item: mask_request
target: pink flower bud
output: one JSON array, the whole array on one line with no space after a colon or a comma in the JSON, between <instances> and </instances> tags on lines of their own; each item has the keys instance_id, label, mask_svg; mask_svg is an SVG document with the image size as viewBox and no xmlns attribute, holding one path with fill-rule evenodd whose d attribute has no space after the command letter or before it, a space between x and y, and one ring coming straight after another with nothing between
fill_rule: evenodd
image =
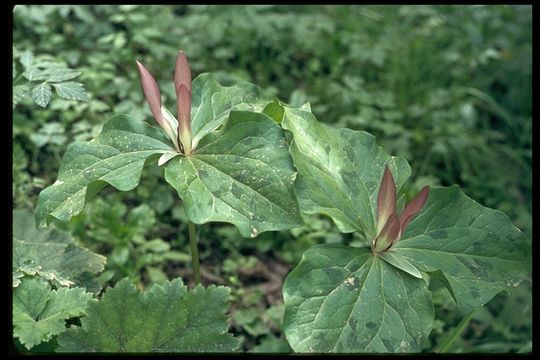
<instances>
[{"instance_id":1,"label":"pink flower bud","mask_svg":"<svg viewBox=\"0 0 540 360\"><path fill-rule=\"evenodd\" d=\"M392 174L386 165L384 172L379 191L377 199L377 234L381 231L390 216L396 212L396 186Z\"/></svg>"},{"instance_id":2,"label":"pink flower bud","mask_svg":"<svg viewBox=\"0 0 540 360\"><path fill-rule=\"evenodd\" d=\"M146 100L154 117L161 127L165 130L166 134L170 137L178 152L179 150L177 137L174 130L164 116L163 116L161 108L161 97L158 85L151 73L144 67L144 65L137 60L136 62L141 76L141 81Z\"/></svg>"},{"instance_id":3,"label":"pink flower bud","mask_svg":"<svg viewBox=\"0 0 540 360\"><path fill-rule=\"evenodd\" d=\"M185 154L190 154L192 150L191 127L190 115L191 113L191 70L186 56L184 52L180 51L177 57L174 78L175 87L177 99L178 123L178 132L179 140L183 147Z\"/></svg>"}]
</instances>

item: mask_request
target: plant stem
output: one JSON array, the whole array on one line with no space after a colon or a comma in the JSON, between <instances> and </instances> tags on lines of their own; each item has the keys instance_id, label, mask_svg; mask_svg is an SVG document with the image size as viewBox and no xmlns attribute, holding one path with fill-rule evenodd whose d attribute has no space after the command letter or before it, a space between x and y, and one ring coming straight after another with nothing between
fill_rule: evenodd
<instances>
[{"instance_id":1,"label":"plant stem","mask_svg":"<svg viewBox=\"0 0 540 360\"><path fill-rule=\"evenodd\" d=\"M197 238L195 224L188 220L188 226L190 243L193 269L194 273L194 277L196 285L201 283L201 278L199 260L198 250L197 243Z\"/></svg>"},{"instance_id":2,"label":"plant stem","mask_svg":"<svg viewBox=\"0 0 540 360\"><path fill-rule=\"evenodd\" d=\"M449 337L439 348L439 353L447 353L449 348L451 347L456 340L458 338L468 325L474 313L474 311L472 311L464 318L461 321L453 331L451 335Z\"/></svg>"}]
</instances>

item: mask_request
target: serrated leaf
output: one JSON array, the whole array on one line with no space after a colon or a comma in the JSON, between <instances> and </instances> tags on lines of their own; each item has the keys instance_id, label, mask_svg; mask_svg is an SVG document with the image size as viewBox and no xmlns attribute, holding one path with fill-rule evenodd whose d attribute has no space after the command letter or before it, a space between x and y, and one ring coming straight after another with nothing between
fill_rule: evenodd
<instances>
[{"instance_id":1,"label":"serrated leaf","mask_svg":"<svg viewBox=\"0 0 540 360\"><path fill-rule=\"evenodd\" d=\"M108 183L121 191L127 191L137 187L145 161L166 152L174 151L172 145L166 136L160 130L141 122L136 121L123 114L112 118L104 126L101 133L95 140L88 142L76 142L70 145L63 159L59 172L57 181L51 186L45 189L40 193L36 210L36 221L39 227L46 226L52 216L66 223L74 216L81 212L84 206L87 196L92 196Z\"/></svg>"},{"instance_id":2,"label":"serrated leaf","mask_svg":"<svg viewBox=\"0 0 540 360\"><path fill-rule=\"evenodd\" d=\"M27 80L32 81L42 81L46 80L47 76L46 72L36 66L33 66L29 68L23 73L23 75Z\"/></svg>"},{"instance_id":3,"label":"serrated leaf","mask_svg":"<svg viewBox=\"0 0 540 360\"><path fill-rule=\"evenodd\" d=\"M47 82L59 82L69 80L74 78L80 75L81 73L72 69L67 68L60 66L54 66L46 69L43 73L47 75ZM74 83L77 84L79 83Z\"/></svg>"},{"instance_id":4,"label":"serrated leaf","mask_svg":"<svg viewBox=\"0 0 540 360\"><path fill-rule=\"evenodd\" d=\"M387 163L394 176L398 189L410 175L410 167L405 159L399 156L390 156L375 142L375 138L367 132L344 129L337 129L318 123L314 116L307 110L285 107L282 125L284 129L291 131L294 137L289 149L298 173L295 186L302 212L310 214L320 213L331 217L342 232L363 231L375 237L376 205L379 185Z\"/></svg>"},{"instance_id":5,"label":"serrated leaf","mask_svg":"<svg viewBox=\"0 0 540 360\"><path fill-rule=\"evenodd\" d=\"M72 327L58 338L59 352L137 352L141 353L160 352L231 352L238 347L239 341L227 332L229 327L225 313L229 305L230 288L211 286L206 289L199 285L189 293L180 279L153 286L142 295L129 280L125 279L106 291L99 302L90 304L86 312L86 316L81 320L82 327Z\"/></svg>"},{"instance_id":6,"label":"serrated leaf","mask_svg":"<svg viewBox=\"0 0 540 360\"><path fill-rule=\"evenodd\" d=\"M284 332L289 343L295 352L418 352L429 334L434 318L434 311L430 293L424 281L396 269L372 254L369 249L351 247L340 245L318 245L307 250L298 266L288 275L284 284L283 293L286 308L284 318Z\"/></svg>"},{"instance_id":7,"label":"serrated leaf","mask_svg":"<svg viewBox=\"0 0 540 360\"><path fill-rule=\"evenodd\" d=\"M179 195L184 200L186 214L190 220L198 224L214 221L225 221L236 225L243 237L254 237L264 231L285 229L297 226L302 223L293 189L295 174L282 130L276 123L264 114L240 111L230 112L230 117L222 130L209 134L201 141L193 154L188 157L176 157L169 162L165 171L165 179L177 190Z\"/></svg>"},{"instance_id":8,"label":"serrated leaf","mask_svg":"<svg viewBox=\"0 0 540 360\"><path fill-rule=\"evenodd\" d=\"M47 106L50 101L52 93L52 91L51 87L48 83L44 82L40 84L33 88L32 93L32 97L35 103L40 106L44 108Z\"/></svg>"},{"instance_id":9,"label":"serrated leaf","mask_svg":"<svg viewBox=\"0 0 540 360\"><path fill-rule=\"evenodd\" d=\"M58 83L53 83L52 85L55 89L59 96L64 99L73 100L87 101L89 99L86 91L81 83L75 82L62 82Z\"/></svg>"},{"instance_id":10,"label":"serrated leaf","mask_svg":"<svg viewBox=\"0 0 540 360\"><path fill-rule=\"evenodd\" d=\"M405 257L421 271L430 272L441 270L448 282L452 295L461 309L467 312L488 302L491 298L504 289L515 287L523 280L529 277L531 268L531 259L530 246L522 232L513 225L508 217L502 212L484 207L468 197L456 185L448 188L433 188L421 214L412 221L400 241L394 246L394 251Z\"/></svg>"},{"instance_id":11,"label":"serrated leaf","mask_svg":"<svg viewBox=\"0 0 540 360\"><path fill-rule=\"evenodd\" d=\"M80 281L83 274L88 273L97 274L103 270L106 260L104 256L96 254L75 244L69 233L53 229L42 231L36 229L34 217L29 210L13 210L13 287L19 286L21 278L25 275L39 276L63 286L82 285Z\"/></svg>"},{"instance_id":12,"label":"serrated leaf","mask_svg":"<svg viewBox=\"0 0 540 360\"><path fill-rule=\"evenodd\" d=\"M24 279L19 287L15 288L13 294L13 316L14 334L27 349L30 349L41 342L50 340L54 336L61 333L66 330L65 320L74 317L83 315L92 294L87 293L81 288L61 288L57 290L51 290L50 285L46 282L38 278L33 279Z\"/></svg>"},{"instance_id":13,"label":"serrated leaf","mask_svg":"<svg viewBox=\"0 0 540 360\"><path fill-rule=\"evenodd\" d=\"M208 73L203 73L193 80L192 87L192 97L191 120L192 138L195 145L208 134L216 129L223 124L232 110L242 110L259 111L263 109L266 102L258 98L258 90L255 85L248 83L242 83L232 86L225 87L220 84Z\"/></svg>"}]
</instances>

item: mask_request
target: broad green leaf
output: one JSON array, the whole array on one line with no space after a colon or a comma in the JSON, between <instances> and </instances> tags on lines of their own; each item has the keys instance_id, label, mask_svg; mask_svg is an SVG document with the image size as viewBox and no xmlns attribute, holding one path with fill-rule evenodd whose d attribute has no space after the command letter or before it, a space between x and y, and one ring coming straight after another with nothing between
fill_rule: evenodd
<instances>
[{"instance_id":1,"label":"broad green leaf","mask_svg":"<svg viewBox=\"0 0 540 360\"><path fill-rule=\"evenodd\" d=\"M87 197L93 195L108 183L121 191L127 191L137 187L145 161L153 157L157 157L161 154L173 150L172 145L163 132L146 124L132 119L127 116L121 115L112 118L105 124L101 133L96 139L89 142L76 142L70 145L63 159L56 182L40 193L36 210L36 221L39 227L46 226L52 217L67 222L74 216L82 211Z\"/></svg>"},{"instance_id":2,"label":"broad green leaf","mask_svg":"<svg viewBox=\"0 0 540 360\"><path fill-rule=\"evenodd\" d=\"M51 84L55 89L58 94L62 99L75 100L86 101L89 99L88 95L86 91L81 83L75 82L69 81L71 82L65 82L55 83Z\"/></svg>"},{"instance_id":3,"label":"broad green leaf","mask_svg":"<svg viewBox=\"0 0 540 360\"><path fill-rule=\"evenodd\" d=\"M504 213L484 207L468 197L456 185L448 188L432 188L423 210L409 225L401 240L394 246L394 251L405 257L421 271L430 272L440 270L450 285L449 289L460 308L466 312L487 303L491 298L504 289L515 287L523 280L530 276L531 264L530 246L524 235L515 227Z\"/></svg>"},{"instance_id":4,"label":"broad green leaf","mask_svg":"<svg viewBox=\"0 0 540 360\"><path fill-rule=\"evenodd\" d=\"M66 330L65 320L77 316L83 315L92 294L87 293L81 288L61 288L57 290L52 290L49 284L41 279L37 278L31 279L24 279L19 287L15 288L13 294L13 316L14 334L27 349L30 349L41 342L50 340L53 336L61 333Z\"/></svg>"},{"instance_id":5,"label":"broad green leaf","mask_svg":"<svg viewBox=\"0 0 540 360\"><path fill-rule=\"evenodd\" d=\"M293 189L295 174L283 132L279 126L266 115L244 111L230 112L229 120L221 130L210 134L203 138L194 153L188 157L177 157L169 161L165 173L166 180L177 190L179 195L184 200L186 214L190 220L198 224L214 221L224 221L236 225L244 237L253 237L264 231L285 229L297 226L302 223Z\"/></svg>"},{"instance_id":6,"label":"broad green leaf","mask_svg":"<svg viewBox=\"0 0 540 360\"><path fill-rule=\"evenodd\" d=\"M302 212L310 214L321 213L331 217L342 232L364 231L371 237L375 237L376 204L378 191L386 163L392 172L398 188L403 184L410 174L410 167L405 158L390 156L375 142L375 138L367 132L344 129L337 129L318 123L314 116L307 110L285 107L282 125L284 129L291 131L293 135L290 150L298 175L295 186Z\"/></svg>"},{"instance_id":7,"label":"broad green leaf","mask_svg":"<svg viewBox=\"0 0 540 360\"><path fill-rule=\"evenodd\" d=\"M261 111L264 107L265 102L259 99L258 90L255 85L248 83L242 83L232 86L226 87L219 84L209 73L205 73L198 76L192 83L192 95L191 124L193 143L197 144L208 134L216 129L223 124L232 110L240 110Z\"/></svg>"},{"instance_id":8,"label":"broad green leaf","mask_svg":"<svg viewBox=\"0 0 540 360\"><path fill-rule=\"evenodd\" d=\"M284 332L289 343L295 352L418 352L429 334L434 318L434 311L430 293L424 281L399 270L377 257L373 256L370 250L365 248L356 248L340 245L317 245L307 250L298 266L289 274L284 284L283 293L286 308L284 318Z\"/></svg>"},{"instance_id":9,"label":"broad green leaf","mask_svg":"<svg viewBox=\"0 0 540 360\"><path fill-rule=\"evenodd\" d=\"M51 87L48 83L44 82L40 84L33 88L32 93L32 97L35 103L40 106L44 108L47 106L50 101L52 93L52 91Z\"/></svg>"},{"instance_id":10,"label":"broad green leaf","mask_svg":"<svg viewBox=\"0 0 540 360\"><path fill-rule=\"evenodd\" d=\"M227 332L229 327L225 313L229 305L230 288L211 286L205 289L200 285L188 292L180 279L153 286L142 295L129 280L125 279L106 291L99 302L90 304L86 312L86 316L81 320L82 327L73 326L58 338L59 352L137 352L141 353L160 352L231 352L239 346L239 341Z\"/></svg>"},{"instance_id":11,"label":"broad green leaf","mask_svg":"<svg viewBox=\"0 0 540 360\"><path fill-rule=\"evenodd\" d=\"M63 286L70 286L74 284L81 285L81 276L85 273L97 274L103 270L107 258L103 257L75 244L69 233L53 229L38 231L36 227L34 217L29 210L13 210L13 257L12 261L13 277L13 288L20 284L22 276L27 275L39 276Z\"/></svg>"}]
</instances>

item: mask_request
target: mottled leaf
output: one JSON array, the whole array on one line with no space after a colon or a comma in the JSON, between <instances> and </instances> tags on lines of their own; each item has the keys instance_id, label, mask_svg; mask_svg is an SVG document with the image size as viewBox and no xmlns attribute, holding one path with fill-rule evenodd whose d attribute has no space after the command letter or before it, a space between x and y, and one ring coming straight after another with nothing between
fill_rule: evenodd
<instances>
[{"instance_id":1,"label":"mottled leaf","mask_svg":"<svg viewBox=\"0 0 540 360\"><path fill-rule=\"evenodd\" d=\"M282 125L284 129L291 131L293 135L290 150L298 175L295 186L302 211L309 214L318 213L330 216L342 232L365 231L372 239L375 235L378 190L387 163L392 172L398 189L410 175L410 168L405 158L388 155L375 141L375 137L366 132L332 128L318 122L309 110L285 107Z\"/></svg>"},{"instance_id":2,"label":"mottled leaf","mask_svg":"<svg viewBox=\"0 0 540 360\"><path fill-rule=\"evenodd\" d=\"M455 186L448 188L435 188L430 191L426 205L420 207L428 193L425 189L409 209L421 211L411 222L393 249L379 256L373 255L370 250L339 246L316 246L307 251L299 265L289 275L284 285L285 318L284 331L293 350L303 352L404 352L420 351L432 325L433 317L432 305L427 286L420 271L430 273L444 282L461 309L466 312L484 304L500 291L516 286L530 275L530 246L526 239L502 212L483 207L466 196ZM309 213L319 213L331 216L342 231L364 230L372 241L376 208L377 186L381 181L384 164L388 161L399 188L411 171L404 159L388 157L375 143L373 137L366 133L340 129L333 129L319 124L309 112L285 107L285 114L282 125L294 134L290 150L299 175L295 185L302 210ZM364 326L359 325L358 317Z\"/></svg>"},{"instance_id":3,"label":"mottled leaf","mask_svg":"<svg viewBox=\"0 0 540 360\"><path fill-rule=\"evenodd\" d=\"M12 261L13 279L13 286L17 287L20 283L22 277L26 275L39 276L61 286L82 285L80 280L84 273L97 274L103 270L107 258L103 257L75 244L69 233L53 229L37 231L33 214L27 210L13 210L13 257Z\"/></svg>"},{"instance_id":4,"label":"mottled leaf","mask_svg":"<svg viewBox=\"0 0 540 360\"><path fill-rule=\"evenodd\" d=\"M400 254L392 250L391 251L387 251L380 254L379 255L381 258L391 265L417 278L422 278L422 276L418 269L413 265L405 258Z\"/></svg>"},{"instance_id":5,"label":"mottled leaf","mask_svg":"<svg viewBox=\"0 0 540 360\"><path fill-rule=\"evenodd\" d=\"M82 211L87 197L93 195L108 183L121 191L127 191L137 187L145 161L153 157L157 158L162 153L174 151L170 142L162 131L146 124L122 115L113 118L105 124L101 133L96 139L89 142L76 142L70 145L63 159L56 182L40 193L36 210L36 221L39 227L45 226L53 217L66 222Z\"/></svg>"},{"instance_id":6,"label":"mottled leaf","mask_svg":"<svg viewBox=\"0 0 540 360\"><path fill-rule=\"evenodd\" d=\"M81 320L82 327L73 326L58 338L59 352L137 352L141 353L160 352L172 353L181 352L231 352L239 346L239 341L227 332L229 327L225 313L229 305L230 288L211 286L205 289L200 285L188 292L180 279L153 286L142 295L129 280L125 279L106 291L99 302L90 304L86 312L86 316Z\"/></svg>"},{"instance_id":7,"label":"mottled leaf","mask_svg":"<svg viewBox=\"0 0 540 360\"><path fill-rule=\"evenodd\" d=\"M286 308L284 318L284 332L289 343L295 352L419 352L422 348L423 344L430 332L434 316L433 303L425 282L395 268L378 257L372 255L371 250L364 248L356 248L340 245L317 245L306 251L300 263L288 276L284 284L283 293Z\"/></svg>"},{"instance_id":8,"label":"mottled leaf","mask_svg":"<svg viewBox=\"0 0 540 360\"><path fill-rule=\"evenodd\" d=\"M513 225L508 217L502 212L484 207L468 197L456 185L448 188L433 188L422 212L410 224L400 240L394 247L394 251L406 258L420 270L427 272L441 271L450 286L449 290L462 310L467 312L488 302L491 298L504 289L514 287L530 276L531 264L530 246L522 232Z\"/></svg>"},{"instance_id":9,"label":"mottled leaf","mask_svg":"<svg viewBox=\"0 0 540 360\"><path fill-rule=\"evenodd\" d=\"M174 187L185 203L185 210L189 219L198 224L214 221L223 221L235 224L244 237L255 236L264 231L285 229L297 226L302 223L293 189L295 174L289 154L283 132L277 124L264 114L240 111L230 113L230 118L221 130L207 135L199 144L194 153L188 157L177 157L169 161L165 173L166 180Z\"/></svg>"},{"instance_id":10,"label":"mottled leaf","mask_svg":"<svg viewBox=\"0 0 540 360\"><path fill-rule=\"evenodd\" d=\"M24 346L29 349L42 342L50 340L54 336L61 333L66 330L65 320L74 317L83 315L92 294L87 293L81 288L61 288L57 290L52 290L49 284L41 279L37 278L32 279L24 279L19 287L15 288L13 294L13 314L14 336L19 339Z\"/></svg>"}]
</instances>

